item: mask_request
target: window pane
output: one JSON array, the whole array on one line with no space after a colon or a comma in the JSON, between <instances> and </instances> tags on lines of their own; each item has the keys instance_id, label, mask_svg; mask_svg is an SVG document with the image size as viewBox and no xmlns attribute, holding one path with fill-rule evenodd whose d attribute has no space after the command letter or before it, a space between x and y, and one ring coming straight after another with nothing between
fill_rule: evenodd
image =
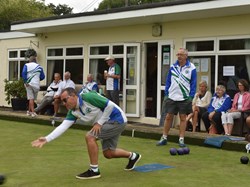
<instances>
[{"instance_id":1,"label":"window pane","mask_svg":"<svg viewBox=\"0 0 250 187\"><path fill-rule=\"evenodd\" d=\"M61 48L57 48L59 49L48 49L48 56L63 56L63 49Z\"/></svg>"},{"instance_id":2,"label":"window pane","mask_svg":"<svg viewBox=\"0 0 250 187\"><path fill-rule=\"evenodd\" d=\"M129 54L127 54L126 59L127 57L127 72L126 70L127 74L126 77L127 81L126 81L127 83L125 84L130 85L136 85L137 83L137 75L136 75L138 63L137 60L137 47L127 47L127 50ZM132 52L134 53L131 54L131 52Z\"/></svg>"},{"instance_id":3,"label":"window pane","mask_svg":"<svg viewBox=\"0 0 250 187\"><path fill-rule=\"evenodd\" d=\"M109 46L102 46L98 47L91 47L90 50L90 54L92 55L96 55L107 54L108 56L109 52Z\"/></svg>"},{"instance_id":4,"label":"window pane","mask_svg":"<svg viewBox=\"0 0 250 187\"><path fill-rule=\"evenodd\" d=\"M166 82L166 77L170 67L170 63L172 59L171 58L171 46L169 45L163 45L162 47L161 62L161 85L164 86L165 86Z\"/></svg>"},{"instance_id":5,"label":"window pane","mask_svg":"<svg viewBox=\"0 0 250 187\"><path fill-rule=\"evenodd\" d=\"M237 82L240 79L245 79L249 82L250 62L250 55L229 55L225 56L219 56L218 61L218 66L219 64L218 71L218 76L219 74L218 80L219 84L222 84L226 86L227 92L231 97L232 98L233 98L235 93L238 91ZM234 68L231 70L234 70L234 76L226 76L223 71L223 67L225 67L226 66L230 66L230 68Z\"/></svg>"},{"instance_id":6,"label":"window pane","mask_svg":"<svg viewBox=\"0 0 250 187\"><path fill-rule=\"evenodd\" d=\"M60 73L60 74L63 80L63 60L48 60L47 63L47 76L46 74L47 81L47 85L48 85L53 81L53 77L54 73Z\"/></svg>"},{"instance_id":7,"label":"window pane","mask_svg":"<svg viewBox=\"0 0 250 187\"><path fill-rule=\"evenodd\" d=\"M83 84L83 59L76 59L72 60L72 59L70 60L66 60L66 67L65 71L69 71L71 74L71 80L74 81L75 84Z\"/></svg>"},{"instance_id":8,"label":"window pane","mask_svg":"<svg viewBox=\"0 0 250 187\"><path fill-rule=\"evenodd\" d=\"M220 50L239 50L250 49L250 39L234 39L230 40L220 40Z\"/></svg>"},{"instance_id":9,"label":"window pane","mask_svg":"<svg viewBox=\"0 0 250 187\"><path fill-rule=\"evenodd\" d=\"M215 81L215 56L189 56L190 61L196 65L197 75L197 86L196 90L198 90L199 82L203 80L206 80L208 85L208 90L214 93Z\"/></svg>"},{"instance_id":10,"label":"window pane","mask_svg":"<svg viewBox=\"0 0 250 187\"><path fill-rule=\"evenodd\" d=\"M26 62L27 61L20 61L20 64L19 75L20 73L19 77L22 77L22 71L24 66Z\"/></svg>"},{"instance_id":11,"label":"window pane","mask_svg":"<svg viewBox=\"0 0 250 187\"><path fill-rule=\"evenodd\" d=\"M10 81L17 80L18 80L18 61L9 61L9 79Z\"/></svg>"},{"instance_id":12,"label":"window pane","mask_svg":"<svg viewBox=\"0 0 250 187\"><path fill-rule=\"evenodd\" d=\"M186 47L188 50L189 51L213 51L214 49L214 41L196 41L192 42L186 42Z\"/></svg>"},{"instance_id":13,"label":"window pane","mask_svg":"<svg viewBox=\"0 0 250 187\"><path fill-rule=\"evenodd\" d=\"M125 108L126 113L136 113L136 94L137 90L129 89L127 90L126 91L126 110Z\"/></svg>"},{"instance_id":14,"label":"window pane","mask_svg":"<svg viewBox=\"0 0 250 187\"><path fill-rule=\"evenodd\" d=\"M9 58L17 58L18 56L18 51L9 51Z\"/></svg>"},{"instance_id":15,"label":"window pane","mask_svg":"<svg viewBox=\"0 0 250 187\"><path fill-rule=\"evenodd\" d=\"M113 46L113 54L123 54L123 45L118 45L120 46Z\"/></svg>"},{"instance_id":16,"label":"window pane","mask_svg":"<svg viewBox=\"0 0 250 187\"><path fill-rule=\"evenodd\" d=\"M96 81L98 85L106 85L106 80L104 78L104 70L108 70L109 66L102 60L104 59L90 59L90 73L93 74L94 78Z\"/></svg>"},{"instance_id":17,"label":"window pane","mask_svg":"<svg viewBox=\"0 0 250 187\"><path fill-rule=\"evenodd\" d=\"M83 48L81 47L77 48L67 48L66 51L66 55L69 56L78 56L76 55L80 56L78 55L83 55Z\"/></svg>"},{"instance_id":18,"label":"window pane","mask_svg":"<svg viewBox=\"0 0 250 187\"><path fill-rule=\"evenodd\" d=\"M21 50L20 53L20 57L25 58L25 54L26 50Z\"/></svg>"}]
</instances>

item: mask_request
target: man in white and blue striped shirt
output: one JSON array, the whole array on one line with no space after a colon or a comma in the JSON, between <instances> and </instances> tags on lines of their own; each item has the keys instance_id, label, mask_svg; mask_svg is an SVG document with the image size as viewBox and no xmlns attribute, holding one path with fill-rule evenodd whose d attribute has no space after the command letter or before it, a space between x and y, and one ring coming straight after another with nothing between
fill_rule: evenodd
<instances>
[{"instance_id":1,"label":"man in white and blue striped shirt","mask_svg":"<svg viewBox=\"0 0 250 187\"><path fill-rule=\"evenodd\" d=\"M125 128L127 121L126 115L121 108L111 101L94 91L77 95L75 89L71 88L66 88L61 95L61 99L68 110L67 116L64 120L55 130L45 137L41 137L36 140L32 142L32 146L41 148L45 144L53 140L58 137L62 134L78 119L86 123L91 123L93 126L91 130L86 134L85 138L87 145L88 152L90 161L90 167L87 171L76 176L76 178L81 179L92 179L101 177L98 165L98 147L97 140L101 139L102 150L104 157L109 159L114 158L128 158L129 160L125 170L129 171L134 169L136 163L140 160L141 156L140 154L134 152L130 152L123 149L117 148L118 140L121 134Z\"/></svg>"},{"instance_id":2,"label":"man in white and blue striped shirt","mask_svg":"<svg viewBox=\"0 0 250 187\"><path fill-rule=\"evenodd\" d=\"M45 77L43 69L37 62L37 54L35 50L33 49L29 49L25 52L25 56L28 60L28 61L24 66L22 70L22 77L24 81L27 94L27 98L29 101L29 107L27 113L27 115L34 117L36 117L37 114L34 111L34 100L38 99L37 98L38 92L40 89L40 81L44 79Z\"/></svg>"},{"instance_id":3,"label":"man in white and blue striped shirt","mask_svg":"<svg viewBox=\"0 0 250 187\"><path fill-rule=\"evenodd\" d=\"M184 141L184 137L186 128L186 118L187 114L192 113L192 100L196 92L196 88L197 76L196 67L188 59L188 51L183 48L178 49L177 57L178 59L170 68L167 76L165 88L165 94L162 109L162 113L166 113L166 116L164 126L163 134L159 142L157 142L157 145L167 145L167 136L171 127L173 120L174 115L179 114L180 118L179 147L185 147Z\"/></svg>"}]
</instances>

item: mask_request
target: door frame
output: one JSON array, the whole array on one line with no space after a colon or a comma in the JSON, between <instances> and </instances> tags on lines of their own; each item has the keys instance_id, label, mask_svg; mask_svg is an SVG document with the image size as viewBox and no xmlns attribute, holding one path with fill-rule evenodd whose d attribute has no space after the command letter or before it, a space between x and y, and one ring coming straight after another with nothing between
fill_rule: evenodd
<instances>
[{"instance_id":1,"label":"door frame","mask_svg":"<svg viewBox=\"0 0 250 187\"><path fill-rule=\"evenodd\" d=\"M162 63L162 59L163 55L162 50L162 46L166 45L170 45L170 56L169 65L171 66L173 64L174 56L174 47L173 40L161 40L163 41L158 41L158 50L157 57L158 65L157 70L158 68L157 77L157 110L157 119L160 119L161 114L162 102L161 97L161 92L165 90L165 85L161 85L161 81Z\"/></svg>"},{"instance_id":2,"label":"door frame","mask_svg":"<svg viewBox=\"0 0 250 187\"><path fill-rule=\"evenodd\" d=\"M124 43L124 47L123 72L124 77L123 80L123 111L125 111L127 117L140 117L140 80L141 62L141 44L139 43ZM128 75L127 68L127 62L128 56L127 51L127 47L137 47L136 56L136 64L137 66L135 71L134 74L136 78L136 83L133 85L128 85L127 82L130 79L126 76ZM126 111L127 105L127 90L136 90L135 101L135 113L127 113Z\"/></svg>"}]
</instances>

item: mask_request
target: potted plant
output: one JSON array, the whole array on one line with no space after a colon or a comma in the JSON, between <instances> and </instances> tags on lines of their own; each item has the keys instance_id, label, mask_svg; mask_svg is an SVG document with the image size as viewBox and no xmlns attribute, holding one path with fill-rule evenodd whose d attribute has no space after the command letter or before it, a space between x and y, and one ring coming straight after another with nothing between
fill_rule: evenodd
<instances>
[{"instance_id":1,"label":"potted plant","mask_svg":"<svg viewBox=\"0 0 250 187\"><path fill-rule=\"evenodd\" d=\"M26 90L24 84L24 82L22 78L18 79L20 80L13 81L9 81L6 79L4 80L5 86L4 88L6 97L5 98L9 105L11 103L13 110L26 110L27 108L27 102Z\"/></svg>"}]
</instances>

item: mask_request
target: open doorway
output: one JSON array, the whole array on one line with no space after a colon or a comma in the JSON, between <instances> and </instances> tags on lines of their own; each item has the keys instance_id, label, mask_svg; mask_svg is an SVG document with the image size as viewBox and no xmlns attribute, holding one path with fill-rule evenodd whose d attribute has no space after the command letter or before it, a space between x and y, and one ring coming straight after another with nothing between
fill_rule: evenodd
<instances>
[{"instance_id":1,"label":"open doorway","mask_svg":"<svg viewBox=\"0 0 250 187\"><path fill-rule=\"evenodd\" d=\"M146 101L145 116L148 117L156 117L157 113L157 69L157 58L158 44L156 43L146 43Z\"/></svg>"}]
</instances>

